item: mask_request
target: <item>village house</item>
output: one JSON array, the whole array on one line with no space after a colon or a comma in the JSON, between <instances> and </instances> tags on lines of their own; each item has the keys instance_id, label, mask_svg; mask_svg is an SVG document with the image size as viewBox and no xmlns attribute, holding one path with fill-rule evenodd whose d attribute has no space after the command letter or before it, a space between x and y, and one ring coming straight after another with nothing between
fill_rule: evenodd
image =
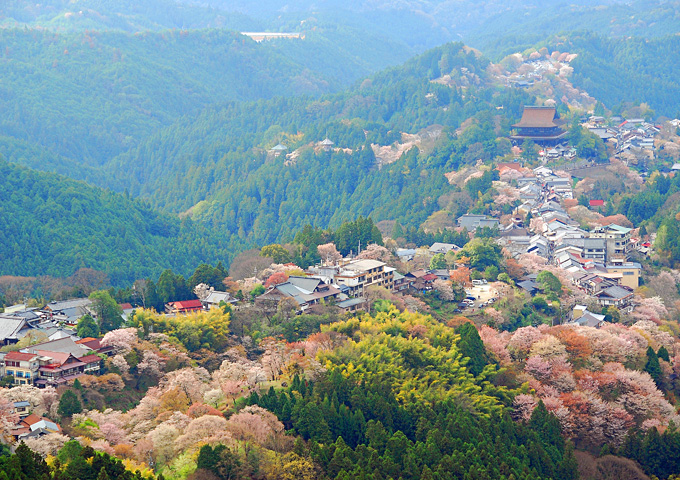
<instances>
[{"instance_id":1,"label":"village house","mask_svg":"<svg viewBox=\"0 0 680 480\"><path fill-rule=\"evenodd\" d=\"M33 353L9 352L4 355L3 362L3 376L10 376L14 377L14 385L32 385L38 375L38 371L40 363L39 360L40 356Z\"/></svg>"},{"instance_id":2,"label":"village house","mask_svg":"<svg viewBox=\"0 0 680 480\"><path fill-rule=\"evenodd\" d=\"M373 285L383 287L391 291L393 287L393 281L395 269L387 266L384 262L370 259L354 259L342 261L340 265L321 265L309 268L309 272L313 276L325 279L330 283L336 284L340 288L342 292L350 297L360 297L365 295L365 289Z\"/></svg>"},{"instance_id":3,"label":"village house","mask_svg":"<svg viewBox=\"0 0 680 480\"><path fill-rule=\"evenodd\" d=\"M95 316L90 309L92 302L87 298L80 298L63 301L53 301L46 305L41 311L43 318L59 323L65 324L69 326L76 326L79 319L88 314Z\"/></svg>"},{"instance_id":4,"label":"village house","mask_svg":"<svg viewBox=\"0 0 680 480\"><path fill-rule=\"evenodd\" d=\"M612 286L599 292L596 296L599 303L603 306L614 306L620 309L625 309L631 305L633 297L633 292L621 286Z\"/></svg>"},{"instance_id":5,"label":"village house","mask_svg":"<svg viewBox=\"0 0 680 480\"><path fill-rule=\"evenodd\" d=\"M38 437L55 433L61 434L62 430L60 426L46 418L38 416L34 414L30 414L21 419L17 425L12 428L11 433L16 440L19 441L29 438Z\"/></svg>"},{"instance_id":6,"label":"village house","mask_svg":"<svg viewBox=\"0 0 680 480\"><path fill-rule=\"evenodd\" d=\"M485 215L465 214L457 219L457 223L459 227L467 229L469 231L473 231L479 228L489 227L490 228L495 228L499 226L499 220L494 218L488 217Z\"/></svg>"},{"instance_id":7,"label":"village house","mask_svg":"<svg viewBox=\"0 0 680 480\"><path fill-rule=\"evenodd\" d=\"M38 378L34 381L35 385L41 387L62 385L74 380L78 377L84 374L86 364L71 354L67 353L45 352L41 350L39 373ZM97 356L97 365L101 362Z\"/></svg>"},{"instance_id":8,"label":"village house","mask_svg":"<svg viewBox=\"0 0 680 480\"><path fill-rule=\"evenodd\" d=\"M605 264L606 260L606 243L605 239L601 238L583 238L583 252L582 256L585 258L592 259L599 263Z\"/></svg>"},{"instance_id":9,"label":"village house","mask_svg":"<svg viewBox=\"0 0 680 480\"><path fill-rule=\"evenodd\" d=\"M30 415L31 406L30 402L26 401L20 401L16 402L13 402L13 413L17 414L21 420L29 415Z\"/></svg>"},{"instance_id":10,"label":"village house","mask_svg":"<svg viewBox=\"0 0 680 480\"><path fill-rule=\"evenodd\" d=\"M586 306L576 305L573 310L571 320L565 324L570 325L574 325L591 327L595 328L599 328L605 324L605 315L597 314L589 311Z\"/></svg>"},{"instance_id":11,"label":"village house","mask_svg":"<svg viewBox=\"0 0 680 480\"><path fill-rule=\"evenodd\" d=\"M237 299L231 296L231 294L227 292L217 291L211 291L206 298L201 300L203 310L207 311L213 308L219 307L219 305L223 302L229 305L233 305L237 303Z\"/></svg>"},{"instance_id":12,"label":"village house","mask_svg":"<svg viewBox=\"0 0 680 480\"><path fill-rule=\"evenodd\" d=\"M0 315L0 346L5 346L15 344L17 343L22 335L19 334L29 327L25 319L8 315Z\"/></svg>"},{"instance_id":13,"label":"village house","mask_svg":"<svg viewBox=\"0 0 680 480\"><path fill-rule=\"evenodd\" d=\"M429 252L433 255L438 254L445 254L451 251L457 252L461 248L454 244L436 242L429 248Z\"/></svg>"},{"instance_id":14,"label":"village house","mask_svg":"<svg viewBox=\"0 0 680 480\"><path fill-rule=\"evenodd\" d=\"M288 281L272 286L263 294L256 298L255 303L264 310L271 312L275 311L280 301L286 298L294 300L297 304L300 312L305 311L309 306L323 302L347 300L347 295L343 295L339 288L323 281L322 279L313 277L291 276Z\"/></svg>"},{"instance_id":15,"label":"village house","mask_svg":"<svg viewBox=\"0 0 680 480\"><path fill-rule=\"evenodd\" d=\"M166 314L171 315L185 315L190 313L197 312L203 310L203 305L200 300L196 299L197 300L187 300L171 302L167 303L165 307Z\"/></svg>"},{"instance_id":16,"label":"village house","mask_svg":"<svg viewBox=\"0 0 680 480\"><path fill-rule=\"evenodd\" d=\"M433 289L433 283L438 277L434 274L426 270L422 270L422 269L407 273L405 276L410 285L414 290L424 293Z\"/></svg>"},{"instance_id":17,"label":"village house","mask_svg":"<svg viewBox=\"0 0 680 480\"><path fill-rule=\"evenodd\" d=\"M398 248L396 252L396 254L400 261L404 262L408 262L413 260L416 254L416 249L408 248Z\"/></svg>"},{"instance_id":18,"label":"village house","mask_svg":"<svg viewBox=\"0 0 680 480\"><path fill-rule=\"evenodd\" d=\"M393 274L393 291L396 293L404 292L410 288L411 284L405 275L400 274L399 272L395 271Z\"/></svg>"},{"instance_id":19,"label":"village house","mask_svg":"<svg viewBox=\"0 0 680 480\"><path fill-rule=\"evenodd\" d=\"M274 158L278 157L283 153L287 151L288 149L285 145L281 144L278 144L269 150L269 154L271 154Z\"/></svg>"},{"instance_id":20,"label":"village house","mask_svg":"<svg viewBox=\"0 0 680 480\"><path fill-rule=\"evenodd\" d=\"M319 146L320 146L322 150L327 152L331 150L333 148L334 144L329 138L325 138L323 141L319 142Z\"/></svg>"}]
</instances>

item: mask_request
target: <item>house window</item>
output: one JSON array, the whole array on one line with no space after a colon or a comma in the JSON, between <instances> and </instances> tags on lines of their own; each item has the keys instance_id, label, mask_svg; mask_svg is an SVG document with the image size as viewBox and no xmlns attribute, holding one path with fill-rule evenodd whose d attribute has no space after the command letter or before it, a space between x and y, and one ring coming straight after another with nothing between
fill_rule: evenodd
<instances>
[{"instance_id":1,"label":"house window","mask_svg":"<svg viewBox=\"0 0 680 480\"><path fill-rule=\"evenodd\" d=\"M26 372L25 377L25 378L29 379L31 378L31 374L30 372Z\"/></svg>"},{"instance_id":2,"label":"house window","mask_svg":"<svg viewBox=\"0 0 680 480\"><path fill-rule=\"evenodd\" d=\"M7 375L12 376L14 376L14 371L12 370L7 370Z\"/></svg>"},{"instance_id":3,"label":"house window","mask_svg":"<svg viewBox=\"0 0 680 480\"><path fill-rule=\"evenodd\" d=\"M24 372L20 371L16 371L17 375L16 375L17 377L22 378L24 377Z\"/></svg>"},{"instance_id":4,"label":"house window","mask_svg":"<svg viewBox=\"0 0 680 480\"><path fill-rule=\"evenodd\" d=\"M626 276L630 276L634 275L634 272L623 272L623 275Z\"/></svg>"}]
</instances>

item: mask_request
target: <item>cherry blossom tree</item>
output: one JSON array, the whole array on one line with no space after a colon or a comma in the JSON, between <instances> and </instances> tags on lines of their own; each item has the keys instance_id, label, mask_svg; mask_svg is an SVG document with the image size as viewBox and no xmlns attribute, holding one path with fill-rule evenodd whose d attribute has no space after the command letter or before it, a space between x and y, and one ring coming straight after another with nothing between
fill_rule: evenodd
<instances>
[{"instance_id":1,"label":"cherry blossom tree","mask_svg":"<svg viewBox=\"0 0 680 480\"><path fill-rule=\"evenodd\" d=\"M129 373L130 367L123 355L119 354L112 357L109 361L111 366L115 368L124 376Z\"/></svg>"},{"instance_id":2,"label":"cherry blossom tree","mask_svg":"<svg viewBox=\"0 0 680 480\"><path fill-rule=\"evenodd\" d=\"M201 444L223 443L230 446L233 443L231 435L227 427L227 420L222 417L211 415L205 415L191 421L182 434L174 441L174 448L175 452L182 452L191 448L196 448Z\"/></svg>"},{"instance_id":3,"label":"cherry blossom tree","mask_svg":"<svg viewBox=\"0 0 680 480\"><path fill-rule=\"evenodd\" d=\"M137 343L139 339L135 328L127 328L123 329L119 329L108 332L101 340L101 345L105 347L109 346L113 347L115 352L122 355L128 354Z\"/></svg>"},{"instance_id":4,"label":"cherry blossom tree","mask_svg":"<svg viewBox=\"0 0 680 480\"><path fill-rule=\"evenodd\" d=\"M515 332L508 343L507 348L510 353L514 358L519 359L526 358L533 344L542 338L543 334L535 327L522 327Z\"/></svg>"},{"instance_id":5,"label":"cherry blossom tree","mask_svg":"<svg viewBox=\"0 0 680 480\"><path fill-rule=\"evenodd\" d=\"M56 455L58 452L70 438L65 435L57 433L51 433L51 434L39 437L33 437L24 439L23 442L33 451L40 454L44 457Z\"/></svg>"},{"instance_id":6,"label":"cherry blossom tree","mask_svg":"<svg viewBox=\"0 0 680 480\"><path fill-rule=\"evenodd\" d=\"M363 259L369 259L381 261L386 263L392 261L392 255L390 251L386 248L377 244L369 244L356 258Z\"/></svg>"},{"instance_id":7,"label":"cherry blossom tree","mask_svg":"<svg viewBox=\"0 0 680 480\"><path fill-rule=\"evenodd\" d=\"M165 366L165 359L152 350L145 350L144 352L142 361L137 365L138 372L145 374L157 379L162 377Z\"/></svg>"},{"instance_id":8,"label":"cherry blossom tree","mask_svg":"<svg viewBox=\"0 0 680 480\"><path fill-rule=\"evenodd\" d=\"M511 362L510 352L506 349L509 340L510 334L509 332L499 332L489 326L483 325L479 331L480 336L484 344L486 349L493 353L502 365L509 365Z\"/></svg>"},{"instance_id":9,"label":"cherry blossom tree","mask_svg":"<svg viewBox=\"0 0 680 480\"><path fill-rule=\"evenodd\" d=\"M330 265L334 265L338 263L342 259L342 255L338 251L334 243L328 243L317 246L317 251L323 262L324 262Z\"/></svg>"},{"instance_id":10,"label":"cherry blossom tree","mask_svg":"<svg viewBox=\"0 0 680 480\"><path fill-rule=\"evenodd\" d=\"M538 402L534 396L526 394L519 394L514 398L513 403L513 410L512 415L516 420L525 421L525 422L530 419L534 409L537 406Z\"/></svg>"},{"instance_id":11,"label":"cherry blossom tree","mask_svg":"<svg viewBox=\"0 0 680 480\"><path fill-rule=\"evenodd\" d=\"M440 299L446 301L455 301L455 295L450 281L440 280L442 279L436 279L433 283L433 287L439 296Z\"/></svg>"},{"instance_id":12,"label":"cherry blossom tree","mask_svg":"<svg viewBox=\"0 0 680 480\"><path fill-rule=\"evenodd\" d=\"M209 296L212 291L214 291L214 287L210 287L206 284L204 283L200 283L195 286L193 291L196 296L197 296L199 300L204 300Z\"/></svg>"},{"instance_id":13,"label":"cherry blossom tree","mask_svg":"<svg viewBox=\"0 0 680 480\"><path fill-rule=\"evenodd\" d=\"M14 410L13 402L7 400L4 396L0 396L0 437L6 441L9 440L11 430L19 422L19 415Z\"/></svg>"}]
</instances>

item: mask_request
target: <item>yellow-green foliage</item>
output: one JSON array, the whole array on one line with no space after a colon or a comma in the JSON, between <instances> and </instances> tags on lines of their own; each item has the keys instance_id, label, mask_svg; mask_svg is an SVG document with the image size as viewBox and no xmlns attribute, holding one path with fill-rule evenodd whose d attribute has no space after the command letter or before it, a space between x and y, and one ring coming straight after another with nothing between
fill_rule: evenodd
<instances>
[{"instance_id":1,"label":"yellow-green foliage","mask_svg":"<svg viewBox=\"0 0 680 480\"><path fill-rule=\"evenodd\" d=\"M330 325L326 328L347 335L350 339L344 346L334 351L320 353L320 359L328 369L339 368L345 376L369 383L386 381L390 383L398 400L404 404L422 401L440 401L444 399L454 399L481 413L488 414L503 410L503 401L508 401L512 394L507 388L492 385L487 379L499 370L495 365L487 365L479 376L474 377L466 367L469 359L463 358L456 345L459 339L452 328L437 322L430 316L407 312L401 313L394 308L387 312L379 312L373 317L366 315Z\"/></svg>"},{"instance_id":2,"label":"yellow-green foliage","mask_svg":"<svg viewBox=\"0 0 680 480\"><path fill-rule=\"evenodd\" d=\"M220 308L214 308L207 312L199 312L186 315L179 315L175 317L166 317L149 310L140 310L136 312L133 321L133 326L143 329L145 335L152 331L156 333L163 333L178 340L190 351L194 351L205 348L215 351L222 351L227 345L230 321L230 313L224 313Z\"/></svg>"}]
</instances>

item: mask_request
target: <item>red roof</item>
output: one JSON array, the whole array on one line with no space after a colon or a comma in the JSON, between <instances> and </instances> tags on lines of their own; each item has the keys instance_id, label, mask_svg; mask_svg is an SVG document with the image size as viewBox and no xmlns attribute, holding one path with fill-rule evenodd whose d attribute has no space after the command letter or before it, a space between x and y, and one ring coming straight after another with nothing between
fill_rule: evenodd
<instances>
[{"instance_id":1,"label":"red roof","mask_svg":"<svg viewBox=\"0 0 680 480\"><path fill-rule=\"evenodd\" d=\"M172 306L179 310L187 310L202 309L202 304L200 300L188 300L184 301L169 302Z\"/></svg>"},{"instance_id":2,"label":"red roof","mask_svg":"<svg viewBox=\"0 0 680 480\"><path fill-rule=\"evenodd\" d=\"M101 361L100 357L96 355L88 355L77 359L80 361L84 363L89 364Z\"/></svg>"},{"instance_id":3,"label":"red roof","mask_svg":"<svg viewBox=\"0 0 680 480\"><path fill-rule=\"evenodd\" d=\"M641 246L646 247L651 247L651 243L650 242L646 242L641 244L643 245Z\"/></svg>"},{"instance_id":4,"label":"red roof","mask_svg":"<svg viewBox=\"0 0 680 480\"><path fill-rule=\"evenodd\" d=\"M599 199L597 200L590 200L588 204L592 207L598 206L597 207L605 205L604 204L604 200L599 200Z\"/></svg>"},{"instance_id":5,"label":"red roof","mask_svg":"<svg viewBox=\"0 0 680 480\"><path fill-rule=\"evenodd\" d=\"M29 426L39 422L43 419L42 418L34 414L30 414L21 421L21 423L24 423Z\"/></svg>"},{"instance_id":6,"label":"red roof","mask_svg":"<svg viewBox=\"0 0 680 480\"><path fill-rule=\"evenodd\" d=\"M426 281L430 281L434 280L438 278L435 274L431 274L431 273L422 277L423 280Z\"/></svg>"},{"instance_id":7,"label":"red roof","mask_svg":"<svg viewBox=\"0 0 680 480\"><path fill-rule=\"evenodd\" d=\"M123 303L118 305L123 309L121 310L128 310L133 309L133 306L129 303Z\"/></svg>"},{"instance_id":8,"label":"red roof","mask_svg":"<svg viewBox=\"0 0 680 480\"><path fill-rule=\"evenodd\" d=\"M21 361L29 361L33 359L39 355L29 353L15 352L10 352L6 354L5 358L6 360Z\"/></svg>"}]
</instances>

